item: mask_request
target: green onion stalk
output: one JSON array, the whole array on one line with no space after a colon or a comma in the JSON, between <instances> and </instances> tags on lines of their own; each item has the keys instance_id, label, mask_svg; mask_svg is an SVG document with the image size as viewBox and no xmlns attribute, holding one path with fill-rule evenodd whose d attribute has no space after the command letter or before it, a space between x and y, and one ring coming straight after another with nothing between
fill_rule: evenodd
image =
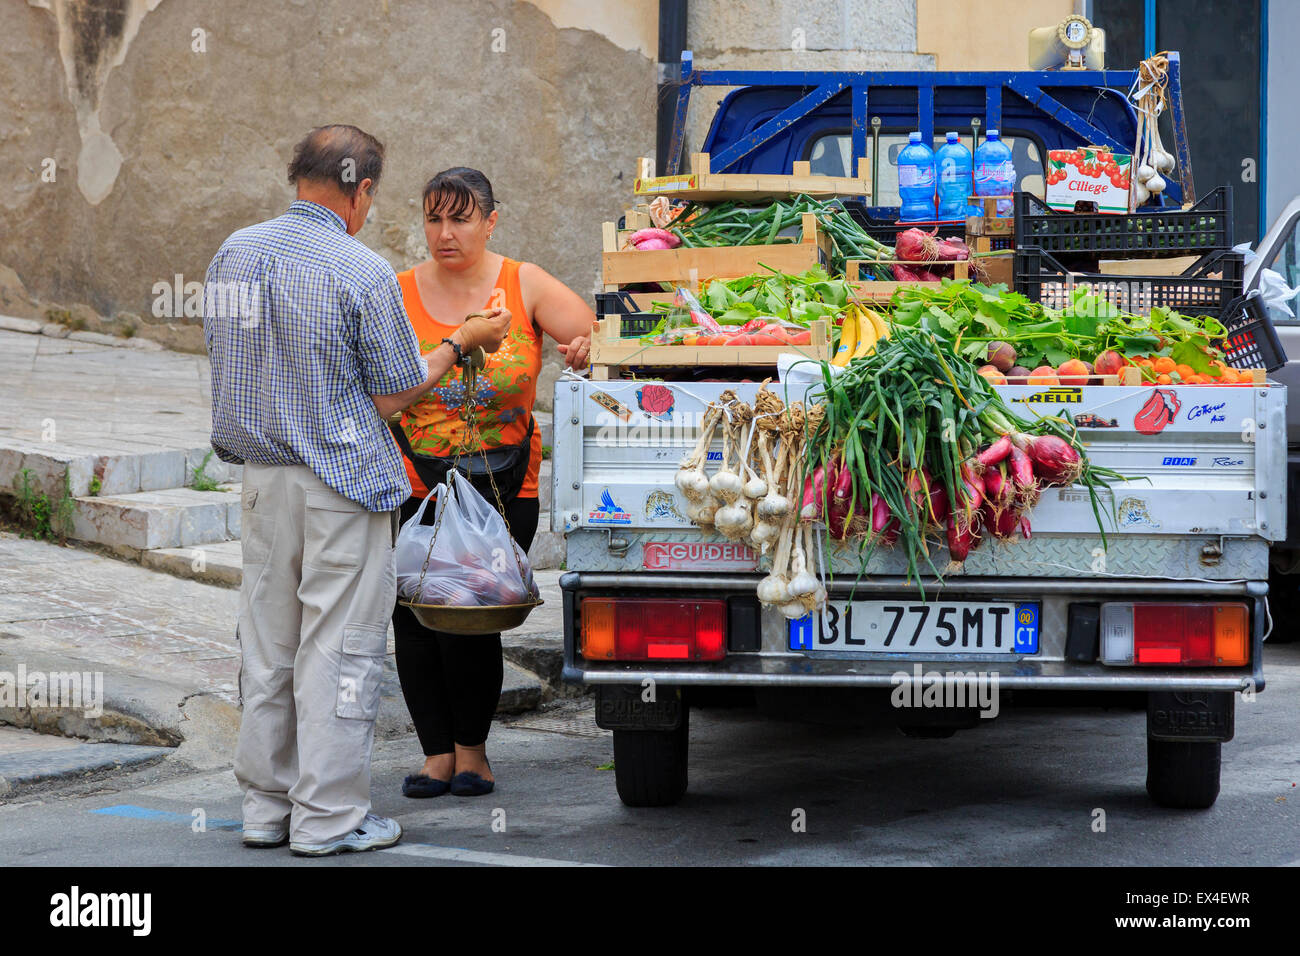
<instances>
[{"instance_id":1,"label":"green onion stalk","mask_svg":"<svg viewBox=\"0 0 1300 956\"><path fill-rule=\"evenodd\" d=\"M856 543L863 573L872 555L881 547L899 547L906 559L908 580L917 582L925 569L941 580L944 576L935 559L934 539L946 536L950 560L957 565L987 537L1031 537L1028 515L1044 485L1080 485L1088 491L1104 545L1106 541L1098 494L1123 475L1090 462L1069 414L1027 420L1015 414L975 366L958 355L950 342L928 328L899 328L870 355L852 361L838 375L822 362L824 417L807 441L803 519L818 522L831 544Z\"/></svg>"}]
</instances>

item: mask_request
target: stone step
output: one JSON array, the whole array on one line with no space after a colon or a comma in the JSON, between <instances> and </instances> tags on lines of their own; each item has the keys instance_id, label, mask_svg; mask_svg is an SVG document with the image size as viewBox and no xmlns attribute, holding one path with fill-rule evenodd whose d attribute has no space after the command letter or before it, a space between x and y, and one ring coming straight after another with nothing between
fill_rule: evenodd
<instances>
[{"instance_id":1,"label":"stone step","mask_svg":"<svg viewBox=\"0 0 1300 956\"><path fill-rule=\"evenodd\" d=\"M52 502L63 496L65 474L71 497L90 496L98 478L96 494L101 497L183 488L193 482L195 470L201 466L211 451L211 447L168 448L156 443L127 438L109 437L96 441L93 449L76 445L25 440L6 437L0 440L0 491L12 493L20 486L24 469L33 491L44 493ZM206 476L220 483L239 482L242 476L242 467L221 462L214 453L203 468Z\"/></svg>"},{"instance_id":2,"label":"stone step","mask_svg":"<svg viewBox=\"0 0 1300 956\"><path fill-rule=\"evenodd\" d=\"M236 539L227 541L177 548L166 548L143 551L140 556L141 564L146 568L215 585L238 588L242 581L242 549L240 541Z\"/></svg>"},{"instance_id":3,"label":"stone step","mask_svg":"<svg viewBox=\"0 0 1300 956\"><path fill-rule=\"evenodd\" d=\"M185 488L108 496L83 496L74 499L73 539L99 544L121 553L130 554L161 548L172 549L227 541L239 538L241 509L239 486L224 486L227 490L203 492Z\"/></svg>"}]
</instances>

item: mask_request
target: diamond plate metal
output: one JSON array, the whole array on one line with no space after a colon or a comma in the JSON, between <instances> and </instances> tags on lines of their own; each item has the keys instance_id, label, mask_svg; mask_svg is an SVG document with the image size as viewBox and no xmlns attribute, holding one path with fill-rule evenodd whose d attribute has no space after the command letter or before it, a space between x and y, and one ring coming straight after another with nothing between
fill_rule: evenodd
<instances>
[{"instance_id":1,"label":"diamond plate metal","mask_svg":"<svg viewBox=\"0 0 1300 956\"><path fill-rule=\"evenodd\" d=\"M1202 548L1219 545L1219 537L1109 535L1105 551L1098 536L1060 536L1037 534L1029 541L985 542L958 568L949 569L946 549L937 547L933 553L935 566L948 577L977 576L1053 577L1104 579L1110 577L1230 580L1265 580L1268 576L1268 542L1258 538L1222 538L1223 554L1215 566L1202 563ZM721 536L688 531L634 532L620 529L617 536L630 544L622 556L610 552L605 532L577 531L567 535L567 569L573 571L639 571L643 569L642 546L649 541L680 542L725 541ZM905 575L906 559L896 548L874 554L867 567L868 575ZM838 574L858 573L859 565L856 553L831 553L832 571Z\"/></svg>"}]
</instances>

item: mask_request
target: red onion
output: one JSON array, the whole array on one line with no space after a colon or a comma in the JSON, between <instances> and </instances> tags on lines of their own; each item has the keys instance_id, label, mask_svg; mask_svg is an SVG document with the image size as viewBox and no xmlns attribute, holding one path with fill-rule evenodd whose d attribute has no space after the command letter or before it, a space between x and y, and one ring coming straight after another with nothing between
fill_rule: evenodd
<instances>
[{"instance_id":1,"label":"red onion","mask_svg":"<svg viewBox=\"0 0 1300 956\"><path fill-rule=\"evenodd\" d=\"M1017 513L1010 509L1002 509L995 507L991 502L986 502L983 511L983 518L984 524L994 536L1000 539L1006 539L1013 536L1019 519Z\"/></svg>"},{"instance_id":2,"label":"red onion","mask_svg":"<svg viewBox=\"0 0 1300 956\"><path fill-rule=\"evenodd\" d=\"M893 515L885 500L877 493L873 492L871 498L872 506L871 529L873 536L878 536L882 544L891 545L896 541L900 530L900 523Z\"/></svg>"},{"instance_id":3,"label":"red onion","mask_svg":"<svg viewBox=\"0 0 1300 956\"><path fill-rule=\"evenodd\" d=\"M1010 475L1016 487L1018 492L1031 487L1035 484L1035 476L1032 463L1027 454L1014 444L1010 451Z\"/></svg>"},{"instance_id":4,"label":"red onion","mask_svg":"<svg viewBox=\"0 0 1300 956\"><path fill-rule=\"evenodd\" d=\"M1004 434L976 457L980 465L989 466L1002 461L1009 455L1012 447L1010 436Z\"/></svg>"},{"instance_id":5,"label":"red onion","mask_svg":"<svg viewBox=\"0 0 1300 956\"><path fill-rule=\"evenodd\" d=\"M970 252L963 239L954 237L940 240L933 244L933 255L929 258L947 261L969 260Z\"/></svg>"},{"instance_id":6,"label":"red onion","mask_svg":"<svg viewBox=\"0 0 1300 956\"><path fill-rule=\"evenodd\" d=\"M891 268L896 280L906 282L916 282L923 281L921 276L918 272L908 268L899 264L894 264Z\"/></svg>"},{"instance_id":7,"label":"red onion","mask_svg":"<svg viewBox=\"0 0 1300 956\"><path fill-rule=\"evenodd\" d=\"M950 502L946 489L935 481L930 484L929 507L932 521L937 526L942 527L947 521L951 511Z\"/></svg>"},{"instance_id":8,"label":"red onion","mask_svg":"<svg viewBox=\"0 0 1300 956\"><path fill-rule=\"evenodd\" d=\"M963 522L958 514L954 513L949 519L947 526L947 537L950 556L954 561L963 562L967 557L970 551L978 546L979 538L976 522Z\"/></svg>"},{"instance_id":9,"label":"red onion","mask_svg":"<svg viewBox=\"0 0 1300 956\"><path fill-rule=\"evenodd\" d=\"M810 476L805 479L804 492L801 508L800 517L804 519L815 519L821 517L823 508L822 502L825 471L824 466L819 465Z\"/></svg>"},{"instance_id":10,"label":"red onion","mask_svg":"<svg viewBox=\"0 0 1300 956\"><path fill-rule=\"evenodd\" d=\"M934 260L937 256L933 254L934 246L933 234L924 231L918 228L910 228L900 233L895 239L895 255L897 259L913 262L922 262Z\"/></svg>"},{"instance_id":11,"label":"red onion","mask_svg":"<svg viewBox=\"0 0 1300 956\"><path fill-rule=\"evenodd\" d=\"M1052 486L1058 485L1067 486L1072 484L1082 475L1083 467L1079 454L1069 443L1054 435L1043 435L1030 442L1027 451L1029 459L1032 461L1034 473L1047 485Z\"/></svg>"}]
</instances>

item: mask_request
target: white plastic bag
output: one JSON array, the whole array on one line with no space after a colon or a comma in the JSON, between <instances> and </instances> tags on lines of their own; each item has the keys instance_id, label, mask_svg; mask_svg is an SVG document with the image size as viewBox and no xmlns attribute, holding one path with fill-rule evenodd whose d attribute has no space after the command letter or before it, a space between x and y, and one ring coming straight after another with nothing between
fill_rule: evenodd
<instances>
[{"instance_id":1,"label":"white plastic bag","mask_svg":"<svg viewBox=\"0 0 1300 956\"><path fill-rule=\"evenodd\" d=\"M520 605L534 600L539 594L528 560L509 533L504 519L456 468L448 470L448 481L455 484L450 493L446 483L434 488L413 517L400 528L395 554L399 597L416 603L456 607ZM436 498L434 523L429 526L420 523L431 498ZM426 556L429 562L421 579Z\"/></svg>"},{"instance_id":2,"label":"white plastic bag","mask_svg":"<svg viewBox=\"0 0 1300 956\"><path fill-rule=\"evenodd\" d=\"M1281 274L1272 269L1264 268L1259 271L1258 289L1273 320L1283 320L1296 317L1290 304L1300 292L1300 288L1293 288L1287 285L1286 280ZM1244 243L1233 247L1233 251L1244 253L1244 264L1249 264L1256 256L1249 243Z\"/></svg>"}]
</instances>

